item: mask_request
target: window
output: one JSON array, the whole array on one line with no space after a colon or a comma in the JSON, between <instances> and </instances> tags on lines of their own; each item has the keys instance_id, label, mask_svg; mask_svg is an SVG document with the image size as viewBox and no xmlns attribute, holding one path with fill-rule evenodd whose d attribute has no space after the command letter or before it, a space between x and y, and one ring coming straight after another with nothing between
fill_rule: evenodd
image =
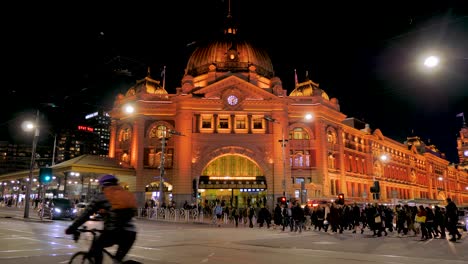
<instances>
[{"instance_id":1,"label":"window","mask_svg":"<svg viewBox=\"0 0 468 264\"><path fill-rule=\"evenodd\" d=\"M305 179L301 177L296 177L295 179L295 183L300 184L303 182L305 182Z\"/></svg>"},{"instance_id":2,"label":"window","mask_svg":"<svg viewBox=\"0 0 468 264\"><path fill-rule=\"evenodd\" d=\"M293 157L293 166L296 167L310 167L310 154L308 150L302 150L300 151L295 151L295 153Z\"/></svg>"},{"instance_id":3,"label":"window","mask_svg":"<svg viewBox=\"0 0 468 264\"><path fill-rule=\"evenodd\" d=\"M253 118L253 129L263 129L263 118L257 117L255 118Z\"/></svg>"},{"instance_id":4,"label":"window","mask_svg":"<svg viewBox=\"0 0 468 264\"><path fill-rule=\"evenodd\" d=\"M126 141L130 140L131 135L131 131L130 128L125 128L121 130L120 139L120 141Z\"/></svg>"},{"instance_id":5,"label":"window","mask_svg":"<svg viewBox=\"0 0 468 264\"><path fill-rule=\"evenodd\" d=\"M219 128L224 129L228 129L229 127L229 117L223 116L219 118Z\"/></svg>"},{"instance_id":6,"label":"window","mask_svg":"<svg viewBox=\"0 0 468 264\"><path fill-rule=\"evenodd\" d=\"M336 144L336 138L335 134L330 131L328 131L327 134L327 139L328 143L335 144Z\"/></svg>"},{"instance_id":7,"label":"window","mask_svg":"<svg viewBox=\"0 0 468 264\"><path fill-rule=\"evenodd\" d=\"M203 116L202 119L202 128L212 128L212 116Z\"/></svg>"},{"instance_id":8,"label":"window","mask_svg":"<svg viewBox=\"0 0 468 264\"><path fill-rule=\"evenodd\" d=\"M244 117L236 117L236 129L246 129L246 118Z\"/></svg>"},{"instance_id":9,"label":"window","mask_svg":"<svg viewBox=\"0 0 468 264\"><path fill-rule=\"evenodd\" d=\"M309 139L309 135L308 134L304 129L300 127L297 127L293 129L292 134L292 139L300 140L303 139Z\"/></svg>"}]
</instances>

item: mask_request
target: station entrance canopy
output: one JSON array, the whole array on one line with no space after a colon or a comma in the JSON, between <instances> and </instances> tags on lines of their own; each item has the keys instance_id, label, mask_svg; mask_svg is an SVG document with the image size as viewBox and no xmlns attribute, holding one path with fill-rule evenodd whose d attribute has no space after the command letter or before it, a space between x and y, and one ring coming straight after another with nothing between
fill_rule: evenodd
<instances>
[{"instance_id":1,"label":"station entrance canopy","mask_svg":"<svg viewBox=\"0 0 468 264\"><path fill-rule=\"evenodd\" d=\"M135 169L123 167L116 159L94 155L82 155L75 158L50 166L53 171L53 175L57 177L64 177L65 173L74 172L80 173L80 175L86 178L91 177L98 177L105 174L112 174L117 176L121 182L133 182L135 178ZM19 171L0 175L0 181L15 180L29 178L30 170L22 170L24 171ZM37 168L32 171L32 175L35 179L39 174L39 168Z\"/></svg>"},{"instance_id":2,"label":"station entrance canopy","mask_svg":"<svg viewBox=\"0 0 468 264\"><path fill-rule=\"evenodd\" d=\"M237 177L231 176L200 176L198 186L199 189L266 189L267 187L265 176L235 176Z\"/></svg>"}]
</instances>

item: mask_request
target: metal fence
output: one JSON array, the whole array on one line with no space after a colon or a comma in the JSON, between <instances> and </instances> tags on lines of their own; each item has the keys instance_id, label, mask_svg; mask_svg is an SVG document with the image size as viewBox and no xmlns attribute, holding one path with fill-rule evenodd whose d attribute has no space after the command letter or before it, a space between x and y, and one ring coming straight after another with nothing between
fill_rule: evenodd
<instances>
[{"instance_id":1,"label":"metal fence","mask_svg":"<svg viewBox=\"0 0 468 264\"><path fill-rule=\"evenodd\" d=\"M203 211L199 212L198 208L191 209L187 209L179 208L181 209L171 208L138 208L138 218L143 218L152 220L156 220L174 222L181 222L204 223L213 223L213 219L217 216L211 214L211 215L204 214ZM222 222L226 224L230 222L227 214L224 214Z\"/></svg>"}]
</instances>

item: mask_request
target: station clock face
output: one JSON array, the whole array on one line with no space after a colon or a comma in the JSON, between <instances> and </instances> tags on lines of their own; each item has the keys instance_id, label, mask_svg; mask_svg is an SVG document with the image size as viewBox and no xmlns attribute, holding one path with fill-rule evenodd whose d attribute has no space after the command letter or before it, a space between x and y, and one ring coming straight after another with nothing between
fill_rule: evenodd
<instances>
[{"instance_id":1,"label":"station clock face","mask_svg":"<svg viewBox=\"0 0 468 264\"><path fill-rule=\"evenodd\" d=\"M464 156L467 157L468 157L468 150L465 150L464 152Z\"/></svg>"},{"instance_id":2,"label":"station clock face","mask_svg":"<svg viewBox=\"0 0 468 264\"><path fill-rule=\"evenodd\" d=\"M227 102L228 104L233 106L238 104L238 100L237 96L233 95L229 95L227 98Z\"/></svg>"}]
</instances>

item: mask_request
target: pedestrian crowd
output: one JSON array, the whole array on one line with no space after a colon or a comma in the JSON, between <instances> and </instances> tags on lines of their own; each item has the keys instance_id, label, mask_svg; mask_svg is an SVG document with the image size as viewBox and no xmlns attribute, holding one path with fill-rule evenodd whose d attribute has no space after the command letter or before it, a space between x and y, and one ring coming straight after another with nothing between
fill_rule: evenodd
<instances>
[{"instance_id":1,"label":"pedestrian crowd","mask_svg":"<svg viewBox=\"0 0 468 264\"><path fill-rule=\"evenodd\" d=\"M328 203L323 205L311 207L307 205L303 207L297 202L291 202L284 204L277 203L273 210L269 210L268 206L262 205L256 207L252 205L246 208L223 206L218 202L213 209L213 219L218 220L213 224L222 225L222 214L228 215L230 223L252 228L253 226L279 229L283 231L298 232L309 230L336 233L350 232L363 234L367 229L375 237L387 236L389 232L401 237L412 236L420 236L422 240L437 238L445 239L447 232L450 237L449 241L453 242L462 237L457 227L458 217L458 209L456 205L451 199L447 198L447 205L430 207L422 205L412 206L405 204L392 207L382 204L375 203L361 204L346 204Z\"/></svg>"}]
</instances>

